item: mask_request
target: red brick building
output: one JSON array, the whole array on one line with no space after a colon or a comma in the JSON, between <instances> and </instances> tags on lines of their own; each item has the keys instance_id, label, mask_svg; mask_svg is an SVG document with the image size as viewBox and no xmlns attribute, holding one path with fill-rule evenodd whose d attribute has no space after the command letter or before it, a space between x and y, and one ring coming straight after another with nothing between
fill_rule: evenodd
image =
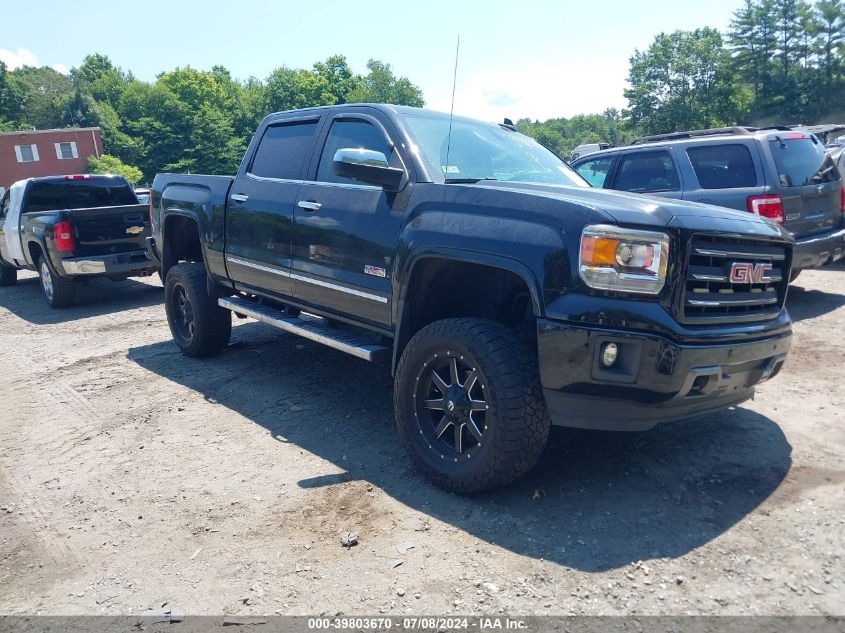
<instances>
[{"instance_id":1,"label":"red brick building","mask_svg":"<svg viewBox=\"0 0 845 633\"><path fill-rule=\"evenodd\" d=\"M31 177L84 173L90 155L98 157L104 153L100 127L94 128L72 128L7 132L0 133L0 187L7 189L13 182Z\"/></svg>"}]
</instances>

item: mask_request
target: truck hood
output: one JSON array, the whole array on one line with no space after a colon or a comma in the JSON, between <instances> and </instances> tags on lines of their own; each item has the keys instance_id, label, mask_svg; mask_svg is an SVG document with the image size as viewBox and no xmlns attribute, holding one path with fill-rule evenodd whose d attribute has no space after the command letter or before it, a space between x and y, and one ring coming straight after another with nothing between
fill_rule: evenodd
<instances>
[{"instance_id":1,"label":"truck hood","mask_svg":"<svg viewBox=\"0 0 845 633\"><path fill-rule=\"evenodd\" d=\"M790 234L781 226L748 212L733 210L718 206L626 192L582 187L490 181L471 186L509 190L514 193L533 195L546 200L550 198L581 206L603 214L611 221L620 225L650 227L657 229L668 228L685 229L689 231L712 231L758 235L771 238L791 239Z\"/></svg>"}]
</instances>

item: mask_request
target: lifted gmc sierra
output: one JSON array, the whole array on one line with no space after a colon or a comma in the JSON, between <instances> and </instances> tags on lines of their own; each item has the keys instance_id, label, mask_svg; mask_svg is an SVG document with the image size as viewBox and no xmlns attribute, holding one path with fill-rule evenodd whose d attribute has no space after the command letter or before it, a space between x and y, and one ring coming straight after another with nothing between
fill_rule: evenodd
<instances>
[{"instance_id":1,"label":"lifted gmc sierra","mask_svg":"<svg viewBox=\"0 0 845 633\"><path fill-rule=\"evenodd\" d=\"M420 109L382 105L345 105L271 114L261 124L235 177L159 174L152 187L150 252L161 263L168 320L176 343L187 356L211 355L229 343L232 311L366 359L387 358L395 375L394 406L398 430L417 466L439 485L465 493L510 483L533 467L546 445L550 424L612 430L643 430L661 422L732 406L751 398L755 385L777 374L791 343L791 322L784 308L794 243L784 228L754 215L691 203L592 189L558 157L508 125L488 124Z\"/></svg>"}]
</instances>

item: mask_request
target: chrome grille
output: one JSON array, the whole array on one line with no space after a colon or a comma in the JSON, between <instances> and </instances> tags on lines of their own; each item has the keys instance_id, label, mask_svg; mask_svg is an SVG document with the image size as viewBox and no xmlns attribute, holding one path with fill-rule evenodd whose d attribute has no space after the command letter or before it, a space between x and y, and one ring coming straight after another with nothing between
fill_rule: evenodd
<instances>
[{"instance_id":1,"label":"chrome grille","mask_svg":"<svg viewBox=\"0 0 845 633\"><path fill-rule=\"evenodd\" d=\"M782 309L789 280L789 268L791 264L791 246L787 243L764 240L697 234L690 240L684 290L680 303L679 320L686 323L707 323L740 322L762 320L777 316ZM731 281L731 268L734 263L749 264L753 267L763 264L771 266L758 282L737 283Z\"/></svg>"}]
</instances>

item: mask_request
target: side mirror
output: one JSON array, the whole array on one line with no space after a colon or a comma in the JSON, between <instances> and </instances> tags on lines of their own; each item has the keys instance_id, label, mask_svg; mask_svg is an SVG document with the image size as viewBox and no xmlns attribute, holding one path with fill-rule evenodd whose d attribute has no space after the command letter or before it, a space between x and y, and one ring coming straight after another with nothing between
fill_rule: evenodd
<instances>
[{"instance_id":1,"label":"side mirror","mask_svg":"<svg viewBox=\"0 0 845 633\"><path fill-rule=\"evenodd\" d=\"M333 161L333 173L338 176L355 180L372 185L381 186L387 190L397 190L405 173L403 169L390 166L385 155L380 152L366 149L350 148L340 148L335 154Z\"/></svg>"}]
</instances>

